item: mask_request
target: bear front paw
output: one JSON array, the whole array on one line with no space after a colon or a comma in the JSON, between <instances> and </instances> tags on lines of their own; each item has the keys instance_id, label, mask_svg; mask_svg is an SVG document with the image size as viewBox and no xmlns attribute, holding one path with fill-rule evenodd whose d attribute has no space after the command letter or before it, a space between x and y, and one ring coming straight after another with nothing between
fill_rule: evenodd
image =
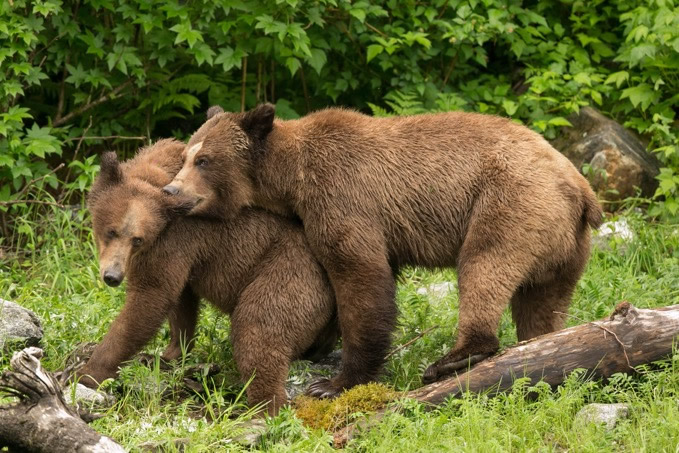
<instances>
[{"instance_id":1,"label":"bear front paw","mask_svg":"<svg viewBox=\"0 0 679 453\"><path fill-rule=\"evenodd\" d=\"M305 393L306 395L321 399L332 399L338 396L345 389L340 386L337 386L332 379L323 378L316 381L311 384Z\"/></svg>"},{"instance_id":2,"label":"bear front paw","mask_svg":"<svg viewBox=\"0 0 679 453\"><path fill-rule=\"evenodd\" d=\"M465 358L458 358L460 356L448 354L438 361L428 367L423 374L422 381L425 384L430 384L459 371L466 371L480 362L493 355L493 352L477 354L468 356Z\"/></svg>"}]
</instances>

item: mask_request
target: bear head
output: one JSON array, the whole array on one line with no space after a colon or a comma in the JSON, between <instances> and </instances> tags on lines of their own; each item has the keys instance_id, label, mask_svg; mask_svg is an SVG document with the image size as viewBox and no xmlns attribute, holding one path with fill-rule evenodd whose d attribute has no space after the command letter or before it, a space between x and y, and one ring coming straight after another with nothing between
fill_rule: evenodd
<instances>
[{"instance_id":1,"label":"bear head","mask_svg":"<svg viewBox=\"0 0 679 453\"><path fill-rule=\"evenodd\" d=\"M184 151L184 165L171 183L164 187L164 191L170 195L180 195L193 203L190 215L207 215L213 217L232 218L244 207L252 205L254 201L255 191L253 171L257 158L265 152L267 138L274 126L275 107L270 104L263 104L246 113L226 113L219 108L211 108L208 112L209 119L191 138Z\"/></svg>"}]
</instances>

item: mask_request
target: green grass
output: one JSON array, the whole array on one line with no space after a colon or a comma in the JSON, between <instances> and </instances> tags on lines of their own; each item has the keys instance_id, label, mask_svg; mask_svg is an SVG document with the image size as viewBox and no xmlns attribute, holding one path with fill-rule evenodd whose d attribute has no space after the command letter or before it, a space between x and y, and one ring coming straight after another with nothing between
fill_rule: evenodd
<instances>
[{"instance_id":1,"label":"green grass","mask_svg":"<svg viewBox=\"0 0 679 453\"><path fill-rule=\"evenodd\" d=\"M386 417L370 431L361 434L346 447L353 451L677 451L679 440L679 353L673 359L657 364L639 376L617 375L607 382L592 381L577 372L555 391L539 384L533 388L519 382L510 393L493 398L482 395L468 395L431 411L411 401L398 402L401 411ZM186 444L186 451L244 450L234 439L242 430L242 422L250 418L232 359L232 349L228 339L229 319L208 308L203 311L197 335L197 346L180 368L168 372L134 363L124 368L119 379L109 385L119 402L92 426L133 451L143 442L154 441L168 451L177 450L175 440ZM35 311L44 323L45 366L52 371L63 367L67 356L79 342L100 340L124 302L124 288L110 289L99 280L94 246L85 210L40 209L35 206L19 219L18 237L12 238L22 246L12 248L5 239L4 257L0 263L0 298L12 300ZM638 307L653 307L679 303L679 226L646 223L640 216L629 212L628 217L637 239L627 245L613 242L609 251L595 251L577 290L569 313L587 321L607 316L620 300L628 300ZM439 300L417 293L417 289L434 283L456 282L453 270L428 271L410 268L400 276L397 296L401 313L394 337L395 348L434 326L439 326L390 357L382 381L401 391L419 387L423 369L450 348L457 320L457 296L454 291ZM305 428L292 410L284 410L277 418L268 420L269 430L257 448L267 451L331 451L332 433ZM589 402L625 402L631 405L631 416L609 432L596 425L578 426L573 423L575 412ZM205 395L180 398L182 368L201 362L216 362L223 367L218 380L205 379ZM509 312L504 315L499 330L503 347L517 341ZM166 326L145 351L158 354L170 338ZM9 356L0 358L0 369L8 368ZM581 323L569 317L569 326Z\"/></svg>"}]
</instances>

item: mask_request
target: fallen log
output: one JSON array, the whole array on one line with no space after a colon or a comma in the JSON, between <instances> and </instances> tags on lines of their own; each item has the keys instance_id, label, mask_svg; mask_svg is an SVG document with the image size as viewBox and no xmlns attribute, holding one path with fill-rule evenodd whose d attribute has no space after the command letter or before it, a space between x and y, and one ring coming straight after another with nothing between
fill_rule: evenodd
<instances>
[{"instance_id":1,"label":"fallen log","mask_svg":"<svg viewBox=\"0 0 679 453\"><path fill-rule=\"evenodd\" d=\"M451 396L459 396L463 391L478 392L490 391L499 392L509 389L517 378L529 378L533 384L541 380L554 386L562 383L569 374L576 369L586 369L594 378L606 378L618 372L635 372L635 367L663 359L672 353L672 347L679 333L679 305L670 306L657 309L637 309L627 302L621 302L608 319L587 323L538 337L509 348L499 354L481 362L467 372L423 387L409 393L407 397L438 405Z\"/></svg>"},{"instance_id":2,"label":"fallen log","mask_svg":"<svg viewBox=\"0 0 679 453\"><path fill-rule=\"evenodd\" d=\"M43 369L39 360L42 356L42 349L31 347L15 353L10 361L11 371L4 371L0 377L0 395L17 397L20 401L7 405L0 406L0 449L7 447L9 451L34 452L83 452L118 453L126 450L109 438L101 435L88 426L74 409L66 404L59 383L55 377Z\"/></svg>"},{"instance_id":3,"label":"fallen log","mask_svg":"<svg viewBox=\"0 0 679 453\"><path fill-rule=\"evenodd\" d=\"M674 342L679 335L679 304L655 309L637 309L627 302L621 302L607 319L583 324L541 336L508 348L502 352L479 363L468 371L409 392L405 397L436 405L440 404L450 397L458 397L465 392L488 392L493 395L510 389L517 378L528 378L531 384L543 381L553 386L563 383L567 376L576 369L585 369L593 378L606 378L618 372L636 372L636 367L663 359L671 355ZM335 435L334 445L343 446L353 435L356 427L351 425ZM382 414L374 415L373 422L381 418ZM365 427L367 423L363 422L358 425Z\"/></svg>"}]
</instances>

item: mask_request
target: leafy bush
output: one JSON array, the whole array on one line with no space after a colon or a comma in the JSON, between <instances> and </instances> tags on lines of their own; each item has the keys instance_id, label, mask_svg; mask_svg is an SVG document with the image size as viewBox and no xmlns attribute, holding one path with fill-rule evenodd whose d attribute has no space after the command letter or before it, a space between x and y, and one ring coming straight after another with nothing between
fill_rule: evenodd
<instances>
[{"instance_id":1,"label":"leafy bush","mask_svg":"<svg viewBox=\"0 0 679 453\"><path fill-rule=\"evenodd\" d=\"M551 138L568 122L565 116L591 103L649 138L651 148L665 164L651 214L676 220L679 215L679 156L675 118L679 64L679 12L673 0L588 0L434 0L427 3L391 0L231 0L182 2L175 0L14 0L1 3L0 11L0 212L23 206L7 203L13 199L31 197L24 189L27 181L49 175L39 182L55 190L76 189L76 194L88 185L96 169L96 152L111 147L126 155L154 138L173 135L184 139L202 122L205 108L215 103L236 111L265 101L276 103L281 116L289 118L335 103L378 113L461 109L512 116ZM47 174L61 159L71 163L56 175Z\"/></svg>"}]
</instances>

